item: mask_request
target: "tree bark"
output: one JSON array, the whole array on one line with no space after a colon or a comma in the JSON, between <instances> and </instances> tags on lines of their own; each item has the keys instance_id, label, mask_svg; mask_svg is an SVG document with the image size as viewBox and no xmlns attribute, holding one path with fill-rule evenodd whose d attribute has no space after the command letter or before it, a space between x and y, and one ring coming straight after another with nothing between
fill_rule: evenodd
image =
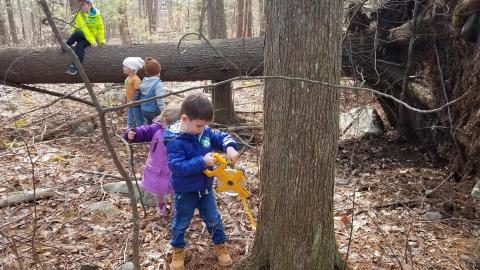
<instances>
[{"instance_id":1,"label":"tree bark","mask_svg":"<svg viewBox=\"0 0 480 270\"><path fill-rule=\"evenodd\" d=\"M23 39L25 39L27 38L25 28L23 13L23 6L22 8L20 0L17 0L17 5L19 10L18 11L21 20L20 20L22 32Z\"/></svg>"},{"instance_id":2,"label":"tree bark","mask_svg":"<svg viewBox=\"0 0 480 270\"><path fill-rule=\"evenodd\" d=\"M118 9L117 9L120 16L119 30L122 44L125 45L131 45L131 39L129 33L127 16L126 15L126 10L127 2L126 0L122 0L119 4Z\"/></svg>"},{"instance_id":3,"label":"tree bark","mask_svg":"<svg viewBox=\"0 0 480 270\"><path fill-rule=\"evenodd\" d=\"M11 0L5 0L8 17L9 24L10 28L10 33L12 40L13 43L18 44L19 42L17 34L15 21L13 12L12 8L12 4Z\"/></svg>"},{"instance_id":4,"label":"tree bark","mask_svg":"<svg viewBox=\"0 0 480 270\"><path fill-rule=\"evenodd\" d=\"M161 79L165 81L181 81L214 80L218 81L234 77L239 75L239 71L225 60L217 55L212 48L202 41L184 41L179 48L180 52L185 51L182 55L177 52L177 43L146 44L130 46L114 46L91 48L87 48L84 65L91 81L96 83L105 82L123 83L125 78L121 70L121 64L124 58L134 55L142 57L151 56L160 60L162 67ZM60 48L51 48L34 50L30 49L9 48L0 50L0 78L19 84L50 83L81 83L80 77L64 74L65 67L71 62L67 54L62 54ZM216 48L228 59L240 67L243 74L259 75L263 73L263 38L248 39L212 40L212 45Z\"/></svg>"},{"instance_id":5,"label":"tree bark","mask_svg":"<svg viewBox=\"0 0 480 270\"><path fill-rule=\"evenodd\" d=\"M338 137L339 92L330 87L296 82L273 80L266 80L264 94L264 127L263 148L261 160L260 182L262 191L257 232L253 249L249 258L240 266L249 269L334 269L336 254L333 215L333 195L336 149ZM341 59L340 52L341 36L340 25L342 6L339 0L314 1L280 0L267 2L266 15L268 25L265 42L265 75L279 75L309 78L338 85L340 80Z\"/></svg>"},{"instance_id":6,"label":"tree bark","mask_svg":"<svg viewBox=\"0 0 480 270\"><path fill-rule=\"evenodd\" d=\"M8 31L7 29L5 17L3 11L0 11L0 45L4 45L8 43Z\"/></svg>"},{"instance_id":7,"label":"tree bark","mask_svg":"<svg viewBox=\"0 0 480 270\"><path fill-rule=\"evenodd\" d=\"M258 0L259 6L259 36L262 37L265 35L265 0Z\"/></svg>"},{"instance_id":8,"label":"tree bark","mask_svg":"<svg viewBox=\"0 0 480 270\"><path fill-rule=\"evenodd\" d=\"M253 35L253 26L252 7L252 0L245 0L244 19L244 27L243 25L244 31L244 37L252 37Z\"/></svg>"},{"instance_id":9,"label":"tree bark","mask_svg":"<svg viewBox=\"0 0 480 270\"><path fill-rule=\"evenodd\" d=\"M237 123L239 120L235 112L233 100L233 96L231 83L227 83L212 89L212 101L214 108L214 115L213 122L224 125ZM209 0L207 11L209 32L209 38L212 39L227 38L226 23L225 21L224 0ZM219 81L213 81L214 83Z\"/></svg>"},{"instance_id":10,"label":"tree bark","mask_svg":"<svg viewBox=\"0 0 480 270\"><path fill-rule=\"evenodd\" d=\"M242 38L243 36L243 21L244 5L244 1L246 0L237 0L236 3L236 10L235 8L236 14L235 13L236 23L236 37L238 38Z\"/></svg>"}]
</instances>

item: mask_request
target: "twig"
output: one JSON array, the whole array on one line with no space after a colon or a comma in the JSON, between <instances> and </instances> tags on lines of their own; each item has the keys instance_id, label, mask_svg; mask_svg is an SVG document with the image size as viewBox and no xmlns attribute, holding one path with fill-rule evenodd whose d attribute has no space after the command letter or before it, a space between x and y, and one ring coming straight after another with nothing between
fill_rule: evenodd
<instances>
[{"instance_id":1,"label":"twig","mask_svg":"<svg viewBox=\"0 0 480 270\"><path fill-rule=\"evenodd\" d=\"M129 160L129 165L131 172L132 177L136 185L138 191L139 197L140 203L141 201L142 208L144 212L144 219L147 215L147 212L143 200L142 191L139 186L135 171L134 162L134 153L133 148L132 148L130 143L125 140L124 139L120 134L118 134L115 126L112 122L111 124L112 128L115 135L118 138L123 142L127 149Z\"/></svg>"},{"instance_id":2,"label":"twig","mask_svg":"<svg viewBox=\"0 0 480 270\"><path fill-rule=\"evenodd\" d=\"M124 181L125 179L121 176L111 174L107 173L97 172L81 170L75 170L77 171L72 171L70 172L79 173L89 174L98 175L104 177L108 177Z\"/></svg>"},{"instance_id":3,"label":"twig","mask_svg":"<svg viewBox=\"0 0 480 270\"><path fill-rule=\"evenodd\" d=\"M185 53L187 49L186 49L181 52L180 52L179 48L183 39L184 39L188 36L192 35L196 35L202 38L217 54L219 56L223 59L228 63L232 65L238 72L239 77L240 76L242 75L240 67L231 61L227 58L213 46L210 42L204 35L197 33L188 33L183 36L180 39L177 45L177 51L180 55L181 54Z\"/></svg>"},{"instance_id":4,"label":"twig","mask_svg":"<svg viewBox=\"0 0 480 270\"><path fill-rule=\"evenodd\" d=\"M35 163L36 163L33 159L32 154L30 150L29 144L29 140L26 141L24 141L26 147L26 151L31 167L32 184L33 188L33 221L32 236L31 245L33 256L33 260L35 264L35 268L38 269L38 264L40 264L42 269L43 269L43 265L39 263L38 256L35 246L35 239L37 228L37 219L36 198L36 188L35 167Z\"/></svg>"},{"instance_id":5,"label":"twig","mask_svg":"<svg viewBox=\"0 0 480 270\"><path fill-rule=\"evenodd\" d=\"M349 239L348 243L347 250L345 258L345 266L348 262L349 252L350 250L353 233L354 223L355 211L352 211L351 224L349 235ZM353 189L352 208L353 209L355 209L356 187L356 182Z\"/></svg>"},{"instance_id":6,"label":"twig","mask_svg":"<svg viewBox=\"0 0 480 270\"><path fill-rule=\"evenodd\" d=\"M87 89L91 99L98 113L101 130L103 139L106 146L116 167L122 176L126 181L129 192L130 200L130 205L132 210L133 232L132 242L134 270L140 270L139 245L139 216L134 193L134 188L130 177L121 163L110 139L107 128L106 119L106 112L99 102L83 66L80 62L77 56L71 48L67 46L56 26L49 8L45 0L38 0L39 3L46 15L49 23L56 38L68 52L72 58L79 72L79 74Z\"/></svg>"},{"instance_id":7,"label":"twig","mask_svg":"<svg viewBox=\"0 0 480 270\"><path fill-rule=\"evenodd\" d=\"M416 108L411 106L405 102L391 95L389 95L373 89L362 87L354 87L341 85L337 85L314 80L295 77L279 76L245 76L241 77L235 77L219 82L203 86L197 86L188 88L163 95L141 100L118 106L106 108L103 110L106 112L116 111L125 108L133 106L137 106L143 103L158 99L162 99L169 96L198 89L202 89L219 86L230 82L239 80L268 79L272 79L302 82L327 86L335 89L339 89L357 91L366 91L390 99L412 111L422 114L436 113L443 110L449 106L454 104L463 99L473 88L468 89L462 96L439 107L434 109L425 110Z\"/></svg>"},{"instance_id":8,"label":"twig","mask_svg":"<svg viewBox=\"0 0 480 270\"><path fill-rule=\"evenodd\" d=\"M16 262L17 260L18 265L20 270L24 270L23 265L21 261L21 258L18 252L17 246L15 240L16 239L12 237L11 239L4 233L0 230L0 235L1 235L8 240L11 244L12 249L17 259Z\"/></svg>"},{"instance_id":9,"label":"twig","mask_svg":"<svg viewBox=\"0 0 480 270\"><path fill-rule=\"evenodd\" d=\"M220 128L218 129L223 130L228 132L232 132L246 130L261 130L264 128L261 126L231 126L233 127Z\"/></svg>"},{"instance_id":10,"label":"twig","mask_svg":"<svg viewBox=\"0 0 480 270\"><path fill-rule=\"evenodd\" d=\"M33 109L23 113L17 115L11 118L14 120L15 120L25 115L39 110L45 108L49 107L61 100L69 97L75 93L85 88L85 86L83 86L71 92L62 97L60 97L47 104L44 105Z\"/></svg>"},{"instance_id":11,"label":"twig","mask_svg":"<svg viewBox=\"0 0 480 270\"><path fill-rule=\"evenodd\" d=\"M57 92L39 88L10 82L4 80L0 80L0 83L9 86L22 89L49 95L59 97L79 102L87 105L92 107L96 106L93 103L87 100L78 97L72 96L68 96L68 94L65 94Z\"/></svg>"}]
</instances>

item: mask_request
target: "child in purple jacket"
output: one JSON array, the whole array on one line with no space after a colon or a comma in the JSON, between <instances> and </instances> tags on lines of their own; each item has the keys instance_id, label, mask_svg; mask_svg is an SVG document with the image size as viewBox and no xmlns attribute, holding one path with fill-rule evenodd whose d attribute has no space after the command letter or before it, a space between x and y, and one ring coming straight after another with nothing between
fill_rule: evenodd
<instances>
[{"instance_id":1,"label":"child in purple jacket","mask_svg":"<svg viewBox=\"0 0 480 270\"><path fill-rule=\"evenodd\" d=\"M157 205L156 207L157 215L161 217L166 215L166 197L170 194L170 202L173 197L173 190L169 179L170 175L170 171L168 167L168 163L165 144L163 142L163 137L164 129L169 125L179 120L179 113L180 109L178 105L170 104L164 108L159 116L153 120L153 123L149 125L144 125L126 130L124 135L125 139L131 142L151 142L149 148L149 154L145 166L142 184L143 190L152 194L156 200Z\"/></svg>"}]
</instances>

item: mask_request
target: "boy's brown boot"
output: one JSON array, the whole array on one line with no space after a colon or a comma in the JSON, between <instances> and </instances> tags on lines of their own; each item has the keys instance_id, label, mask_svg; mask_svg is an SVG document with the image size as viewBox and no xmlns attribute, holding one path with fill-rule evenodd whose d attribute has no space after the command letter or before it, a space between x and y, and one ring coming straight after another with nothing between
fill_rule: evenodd
<instances>
[{"instance_id":1,"label":"boy's brown boot","mask_svg":"<svg viewBox=\"0 0 480 270\"><path fill-rule=\"evenodd\" d=\"M220 244L214 245L214 247L218 260L218 262L219 266L226 267L227 267L232 265L232 260L229 254L228 248L227 247L225 243Z\"/></svg>"},{"instance_id":2,"label":"boy's brown boot","mask_svg":"<svg viewBox=\"0 0 480 270\"><path fill-rule=\"evenodd\" d=\"M172 261L170 265L170 270L183 270L184 268L184 264L185 248L174 248L173 250L173 254Z\"/></svg>"}]
</instances>

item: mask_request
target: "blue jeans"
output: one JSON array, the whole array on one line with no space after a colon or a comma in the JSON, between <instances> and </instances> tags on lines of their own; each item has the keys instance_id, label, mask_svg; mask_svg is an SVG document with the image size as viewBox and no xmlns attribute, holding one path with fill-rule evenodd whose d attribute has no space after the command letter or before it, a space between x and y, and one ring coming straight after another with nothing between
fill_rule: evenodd
<instances>
[{"instance_id":1,"label":"blue jeans","mask_svg":"<svg viewBox=\"0 0 480 270\"><path fill-rule=\"evenodd\" d=\"M227 240L221 218L216 205L215 196L211 188L206 191L196 192L174 193L175 215L172 224L172 235L171 246L178 248L182 248L186 246L186 243L184 239L184 234L190 223L195 209L198 208L202 219L207 225L207 229L212 238L213 244L221 244Z\"/></svg>"},{"instance_id":2,"label":"blue jeans","mask_svg":"<svg viewBox=\"0 0 480 270\"><path fill-rule=\"evenodd\" d=\"M144 125L144 118L142 114L141 108L138 106L136 107L130 107L128 108L127 119L127 123L129 128L137 127L143 125Z\"/></svg>"},{"instance_id":3,"label":"blue jeans","mask_svg":"<svg viewBox=\"0 0 480 270\"><path fill-rule=\"evenodd\" d=\"M71 46L75 44L74 51L82 64L83 62L86 48L91 44L86 40L82 31L78 30L73 33L72 34L66 42L68 46Z\"/></svg>"},{"instance_id":4,"label":"blue jeans","mask_svg":"<svg viewBox=\"0 0 480 270\"><path fill-rule=\"evenodd\" d=\"M142 114L145 120L148 125L152 124L154 119L161 113L159 112L154 112L142 111Z\"/></svg>"}]
</instances>

